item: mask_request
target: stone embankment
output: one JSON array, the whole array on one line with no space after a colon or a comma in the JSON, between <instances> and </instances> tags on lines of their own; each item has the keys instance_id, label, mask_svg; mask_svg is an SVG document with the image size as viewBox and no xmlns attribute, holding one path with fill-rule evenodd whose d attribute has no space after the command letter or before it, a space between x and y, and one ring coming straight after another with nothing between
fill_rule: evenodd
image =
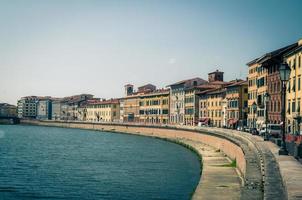
<instances>
[{"instance_id":1,"label":"stone embankment","mask_svg":"<svg viewBox=\"0 0 302 200\"><path fill-rule=\"evenodd\" d=\"M115 132L148 136L165 139L188 146L193 149L202 156L203 164L202 176L193 196L192 199L286 199L287 197L282 182L278 167L272 162L276 162L273 158L272 153L268 152L264 153L263 147L255 143L251 137L247 134L243 134L236 131L231 131L223 129L209 128L197 128L170 126L153 126L129 124L116 124L94 123L72 122L46 121L29 121L23 120L22 123L36 125L52 126L70 128L75 128ZM265 173L273 173L276 178L272 178Z\"/></svg>"}]
</instances>

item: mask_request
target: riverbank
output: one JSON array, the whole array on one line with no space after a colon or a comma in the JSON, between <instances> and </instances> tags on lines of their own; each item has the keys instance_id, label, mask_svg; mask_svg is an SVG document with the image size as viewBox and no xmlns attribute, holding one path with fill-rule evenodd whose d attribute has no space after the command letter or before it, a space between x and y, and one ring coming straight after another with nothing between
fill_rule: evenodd
<instances>
[{"instance_id":1,"label":"riverbank","mask_svg":"<svg viewBox=\"0 0 302 200\"><path fill-rule=\"evenodd\" d=\"M22 121L22 123L35 125L52 126L71 128L76 128L114 132L140 135L159 138L169 140L178 143L182 143L189 146L202 155L203 165L203 169L202 176L193 196L193 199L262 199L262 195L260 183L257 182L257 177L252 177L256 174L250 173L250 164L247 169L245 157L247 152L243 152L241 144L237 141L220 134L210 133L176 127L162 127L135 125L123 124L107 124L85 123L71 122L35 121ZM241 186L240 176L242 176L245 187ZM236 168L232 165L232 161L236 161ZM248 185L253 183L253 188ZM252 181L250 182L244 180L246 180Z\"/></svg>"}]
</instances>

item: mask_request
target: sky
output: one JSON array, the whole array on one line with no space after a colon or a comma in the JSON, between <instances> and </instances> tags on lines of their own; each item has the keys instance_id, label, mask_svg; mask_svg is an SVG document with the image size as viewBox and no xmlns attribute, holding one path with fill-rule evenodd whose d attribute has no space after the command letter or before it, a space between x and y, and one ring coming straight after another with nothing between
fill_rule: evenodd
<instances>
[{"instance_id":1,"label":"sky","mask_svg":"<svg viewBox=\"0 0 302 200\"><path fill-rule=\"evenodd\" d=\"M122 0L118 1L112 0L103 1L99 0L25 0L0 0L0 102L15 104L20 97L29 95L61 97L83 93L89 93L101 98L112 98L124 96L124 85L130 83L136 87L149 83L155 84L159 89L181 80L197 77L207 79L207 74L217 69L225 72L225 81L237 78L245 79L248 71L246 63L268 52L296 42L302 37L302 1L298 0L183 0L142 0L132 1Z\"/></svg>"}]
</instances>

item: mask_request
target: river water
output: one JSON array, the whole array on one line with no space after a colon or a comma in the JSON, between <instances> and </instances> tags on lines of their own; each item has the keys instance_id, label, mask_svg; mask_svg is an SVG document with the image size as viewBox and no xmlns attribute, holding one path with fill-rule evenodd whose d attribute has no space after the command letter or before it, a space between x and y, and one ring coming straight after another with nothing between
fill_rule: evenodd
<instances>
[{"instance_id":1,"label":"river water","mask_svg":"<svg viewBox=\"0 0 302 200\"><path fill-rule=\"evenodd\" d=\"M10 125L0 125L0 200L13 199L90 199L173 199L189 199L198 183L200 175L200 163L198 157L191 151L179 145L152 138L123 134L74 129L34 126Z\"/></svg>"}]
</instances>

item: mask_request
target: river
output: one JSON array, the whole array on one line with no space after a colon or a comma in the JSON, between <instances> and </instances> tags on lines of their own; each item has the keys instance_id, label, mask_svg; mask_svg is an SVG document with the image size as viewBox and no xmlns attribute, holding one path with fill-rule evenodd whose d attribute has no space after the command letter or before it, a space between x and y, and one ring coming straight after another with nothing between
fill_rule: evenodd
<instances>
[{"instance_id":1,"label":"river","mask_svg":"<svg viewBox=\"0 0 302 200\"><path fill-rule=\"evenodd\" d=\"M11 125L0 125L0 199L82 199L174 199L189 199L198 183L200 176L200 162L198 157L191 151L179 145L157 139L140 136L76 129L35 126Z\"/></svg>"}]
</instances>

